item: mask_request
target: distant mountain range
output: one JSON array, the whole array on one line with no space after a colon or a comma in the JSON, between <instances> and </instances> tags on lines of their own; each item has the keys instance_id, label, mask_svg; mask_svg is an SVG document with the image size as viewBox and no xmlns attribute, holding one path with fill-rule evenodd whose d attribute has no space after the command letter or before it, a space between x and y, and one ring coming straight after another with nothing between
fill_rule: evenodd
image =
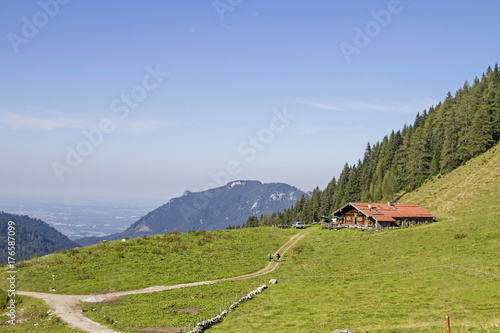
<instances>
[{"instance_id":1,"label":"distant mountain range","mask_svg":"<svg viewBox=\"0 0 500 333\"><path fill-rule=\"evenodd\" d=\"M291 206L304 195L309 198L309 193L302 191L295 187L281 183L270 183L264 184L258 181L245 181L241 180L228 183L221 187L201 192L193 192L187 191L180 197L172 199L167 203L145 215L123 232L103 237L88 237L75 240L83 246L99 243L99 239L114 240L126 237L133 238L148 235L160 234L174 231L185 232L192 230L207 230L224 229L228 226L236 226L244 224L250 216L269 215L283 210Z\"/></svg>"},{"instance_id":2,"label":"distant mountain range","mask_svg":"<svg viewBox=\"0 0 500 333\"><path fill-rule=\"evenodd\" d=\"M2 212L0 212L0 264L5 264L8 260L8 254L9 240L15 243L15 255L11 256L18 262L24 260L31 259L34 255L41 256L51 253L58 250L66 250L80 246L43 221L24 215L18 215ZM9 224L12 228L9 231ZM8 224L11 220L13 223Z\"/></svg>"}]
</instances>

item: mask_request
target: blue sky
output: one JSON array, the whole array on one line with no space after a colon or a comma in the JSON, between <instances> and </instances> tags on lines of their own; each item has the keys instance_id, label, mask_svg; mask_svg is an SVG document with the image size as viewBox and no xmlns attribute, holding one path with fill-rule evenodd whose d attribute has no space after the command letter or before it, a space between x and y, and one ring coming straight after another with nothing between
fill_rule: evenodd
<instances>
[{"instance_id":1,"label":"blue sky","mask_svg":"<svg viewBox=\"0 0 500 333\"><path fill-rule=\"evenodd\" d=\"M265 182L284 182L306 190L325 187L333 177L337 177L346 162L353 164L362 156L367 143L375 143L391 132L413 122L416 114L443 100L448 91L456 92L466 80L471 81L499 61L500 1L294 1L274 0L91 1L71 0L12 1L0 0L0 141L0 196L15 195L134 197L167 201L187 190L196 191L239 179L253 179Z\"/></svg>"}]
</instances>

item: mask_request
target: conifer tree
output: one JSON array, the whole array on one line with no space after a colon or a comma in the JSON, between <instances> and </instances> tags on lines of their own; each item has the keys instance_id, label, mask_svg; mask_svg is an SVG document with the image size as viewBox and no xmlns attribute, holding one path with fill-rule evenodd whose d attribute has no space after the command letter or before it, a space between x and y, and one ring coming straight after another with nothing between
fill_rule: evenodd
<instances>
[{"instance_id":1,"label":"conifer tree","mask_svg":"<svg viewBox=\"0 0 500 333\"><path fill-rule=\"evenodd\" d=\"M489 85L488 93L486 97L485 102L489 109L491 116L492 130L493 140L496 142L500 140L500 72L498 72L498 68L496 65L494 74L492 76L492 80Z\"/></svg>"},{"instance_id":2,"label":"conifer tree","mask_svg":"<svg viewBox=\"0 0 500 333\"><path fill-rule=\"evenodd\" d=\"M484 152L489 148L490 148L493 142L493 135L492 130L491 117L486 105L482 105L476 113L472 121L471 125L471 129L469 133L468 146L468 152L471 157L475 157Z\"/></svg>"},{"instance_id":3,"label":"conifer tree","mask_svg":"<svg viewBox=\"0 0 500 333\"><path fill-rule=\"evenodd\" d=\"M408 156L407 171L407 183L406 188L410 191L418 187L427 176L430 165L430 156L423 128L419 126L415 131L412 137L412 140L410 144Z\"/></svg>"},{"instance_id":4,"label":"conifer tree","mask_svg":"<svg viewBox=\"0 0 500 333\"><path fill-rule=\"evenodd\" d=\"M382 189L383 197L389 201L394 201L394 197L396 190L396 184L394 174L394 173L390 171L385 174L384 179L382 185Z\"/></svg>"},{"instance_id":5,"label":"conifer tree","mask_svg":"<svg viewBox=\"0 0 500 333\"><path fill-rule=\"evenodd\" d=\"M449 91L447 97L443 105L444 127L444 138L443 145L441 149L441 161L442 171L445 173L451 171L459 165L457 154L458 131L458 127L456 105L454 100Z\"/></svg>"}]
</instances>

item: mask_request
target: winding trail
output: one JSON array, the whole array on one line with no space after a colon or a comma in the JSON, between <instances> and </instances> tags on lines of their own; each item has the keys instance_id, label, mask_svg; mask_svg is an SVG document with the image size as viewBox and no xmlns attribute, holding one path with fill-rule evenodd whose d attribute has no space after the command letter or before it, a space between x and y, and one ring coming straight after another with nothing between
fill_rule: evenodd
<instances>
[{"instance_id":1,"label":"winding trail","mask_svg":"<svg viewBox=\"0 0 500 333\"><path fill-rule=\"evenodd\" d=\"M242 280L260 276L275 271L279 266L281 262L270 262L266 267L256 272L235 277L216 280L195 282L168 286L154 286L137 290L128 291L114 292L104 294L84 295L67 295L48 293L20 291L16 294L33 297L44 300L47 306L53 310L55 315L68 324L73 328L94 333L118 333L111 329L91 320L83 315L81 309L79 302L87 298L95 296L103 299L103 301L114 299L121 296L155 292L182 288L194 286L206 285L229 281ZM274 253L281 253L282 258L286 252L311 231L307 229L293 236Z\"/></svg>"}]
</instances>

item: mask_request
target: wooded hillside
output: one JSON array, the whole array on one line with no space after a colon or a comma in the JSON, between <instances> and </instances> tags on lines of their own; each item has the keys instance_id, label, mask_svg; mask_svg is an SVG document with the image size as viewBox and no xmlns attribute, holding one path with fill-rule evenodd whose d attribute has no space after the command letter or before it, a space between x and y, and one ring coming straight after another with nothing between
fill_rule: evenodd
<instances>
[{"instance_id":1,"label":"wooded hillside","mask_svg":"<svg viewBox=\"0 0 500 333\"><path fill-rule=\"evenodd\" d=\"M402 194L415 190L428 179L437 175L446 174L473 158L485 152L500 140L500 75L497 64L493 70L489 67L479 80L477 76L472 85L467 82L453 95L449 92L444 101L418 114L412 125L405 125L403 129L385 136L382 141L372 145L368 143L363 157L354 165L345 165L338 179L334 178L323 191L316 187L310 199L302 198L291 208L272 216L250 217L246 226L280 224L290 224L296 221L319 221L321 215L328 215L348 202L369 202L396 201Z\"/></svg>"},{"instance_id":2,"label":"wooded hillside","mask_svg":"<svg viewBox=\"0 0 500 333\"><path fill-rule=\"evenodd\" d=\"M15 243L15 254L14 258L17 262L30 259L34 256L41 256L59 250L65 250L74 248L78 246L77 244L51 226L41 220L24 215L19 215L7 213L0 211L0 264L4 264L8 262L9 251L6 250L10 247L8 236L13 238L11 242ZM10 236L8 232L9 221L14 221L14 231Z\"/></svg>"}]
</instances>

